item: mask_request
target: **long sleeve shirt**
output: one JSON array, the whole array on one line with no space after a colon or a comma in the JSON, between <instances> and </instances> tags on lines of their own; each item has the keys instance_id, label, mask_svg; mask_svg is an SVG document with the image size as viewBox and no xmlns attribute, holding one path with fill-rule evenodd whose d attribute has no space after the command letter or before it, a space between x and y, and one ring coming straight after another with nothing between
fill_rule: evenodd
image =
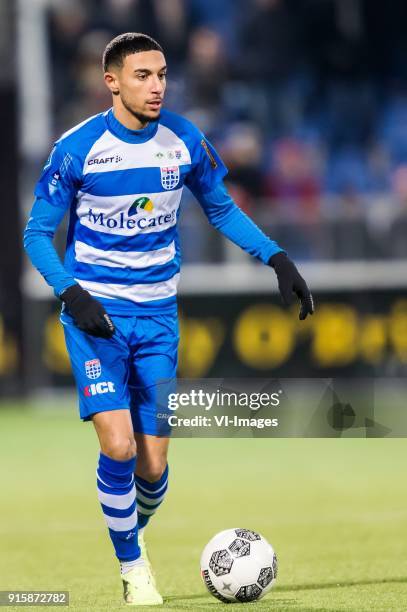
<instances>
[{"instance_id":1,"label":"long sleeve shirt","mask_svg":"<svg viewBox=\"0 0 407 612\"><path fill-rule=\"evenodd\" d=\"M211 144L193 124L178 115L164 110L159 119L140 130L130 130L118 122L111 109L89 119L66 133L55 143L35 189L36 197L24 235L24 246L33 264L58 296L70 285L78 283L101 301L110 314L149 314L176 311L176 296L181 256L177 227L183 186L188 187L198 200L211 224L241 248L265 263L276 253L282 250L274 241L267 237L235 203L228 193L223 182L227 169ZM67 212L69 219L65 257L62 263L53 245L54 233Z\"/></svg>"}]
</instances>

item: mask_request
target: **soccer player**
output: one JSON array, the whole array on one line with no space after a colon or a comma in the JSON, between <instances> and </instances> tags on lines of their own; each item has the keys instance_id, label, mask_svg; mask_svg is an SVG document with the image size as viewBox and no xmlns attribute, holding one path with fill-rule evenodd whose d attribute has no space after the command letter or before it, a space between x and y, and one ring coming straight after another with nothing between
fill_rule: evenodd
<instances>
[{"instance_id":1,"label":"soccer player","mask_svg":"<svg viewBox=\"0 0 407 612\"><path fill-rule=\"evenodd\" d=\"M113 108L92 117L68 131L55 143L35 189L35 200L25 232L24 244L29 257L63 303L61 317L66 343L78 389L80 418L92 421L100 442L100 453L97 471L97 491L121 571L125 603L133 605L153 605L162 603L147 554L144 533L147 524L164 499L168 484L167 453L170 434L159 436L157 414L157 380L174 378L176 373L178 336L176 294L180 264L180 251L177 228L182 190L185 184L198 200L211 224L246 251L274 269L284 304L289 304L295 293L300 301L300 320L313 313L312 296L305 282L285 252L259 229L234 203L222 182L227 170L215 150L201 132L187 120L162 108L166 84L166 64L162 47L148 35L126 32L107 44L103 57L104 80L112 94ZM67 210L70 216L64 265L60 260L51 241Z\"/></svg>"}]
</instances>

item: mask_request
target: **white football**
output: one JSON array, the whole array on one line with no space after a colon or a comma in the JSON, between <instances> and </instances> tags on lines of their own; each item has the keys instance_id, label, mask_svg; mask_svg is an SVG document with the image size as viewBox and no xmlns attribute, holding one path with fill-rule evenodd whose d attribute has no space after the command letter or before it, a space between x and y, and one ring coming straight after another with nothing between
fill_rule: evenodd
<instances>
[{"instance_id":1,"label":"white football","mask_svg":"<svg viewBox=\"0 0 407 612\"><path fill-rule=\"evenodd\" d=\"M274 585L277 575L277 557L272 547L264 537L252 530L240 528L235 528L222 531L213 537L203 550L200 563L203 581L211 594L218 599L224 602L247 602L257 600L264 596Z\"/></svg>"}]
</instances>

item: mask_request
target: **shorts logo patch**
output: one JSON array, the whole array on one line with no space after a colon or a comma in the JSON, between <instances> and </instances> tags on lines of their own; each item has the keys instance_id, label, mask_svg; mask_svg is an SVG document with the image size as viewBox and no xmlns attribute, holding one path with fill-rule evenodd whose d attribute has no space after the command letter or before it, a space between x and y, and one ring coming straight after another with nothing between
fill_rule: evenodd
<instances>
[{"instance_id":1,"label":"shorts logo patch","mask_svg":"<svg viewBox=\"0 0 407 612\"><path fill-rule=\"evenodd\" d=\"M161 175L161 181L162 185L165 190L170 190L175 188L179 184L180 176L179 166L170 166L166 167L160 167Z\"/></svg>"},{"instance_id":2,"label":"shorts logo patch","mask_svg":"<svg viewBox=\"0 0 407 612\"><path fill-rule=\"evenodd\" d=\"M100 377L101 375L101 364L99 359L93 359L85 362L85 370L86 376L90 379L94 380Z\"/></svg>"},{"instance_id":3,"label":"shorts logo patch","mask_svg":"<svg viewBox=\"0 0 407 612\"><path fill-rule=\"evenodd\" d=\"M114 383L110 381L108 382L102 382L94 383L89 385L84 388L84 394L87 398L95 395L109 393L114 393L115 391Z\"/></svg>"}]
</instances>

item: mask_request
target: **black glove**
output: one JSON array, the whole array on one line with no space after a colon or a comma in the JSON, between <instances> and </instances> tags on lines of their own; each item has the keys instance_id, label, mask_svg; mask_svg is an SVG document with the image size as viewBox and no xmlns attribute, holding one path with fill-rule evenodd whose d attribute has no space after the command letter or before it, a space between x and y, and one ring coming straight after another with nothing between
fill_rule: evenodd
<instances>
[{"instance_id":1,"label":"black glove","mask_svg":"<svg viewBox=\"0 0 407 612\"><path fill-rule=\"evenodd\" d=\"M278 252L269 259L268 264L273 267L277 275L279 290L282 298L283 304L287 306L291 304L293 293L297 295L301 303L299 319L304 320L308 314L312 315L314 311L314 305L311 293L305 281L298 271L295 265L284 252Z\"/></svg>"},{"instance_id":2,"label":"black glove","mask_svg":"<svg viewBox=\"0 0 407 612\"><path fill-rule=\"evenodd\" d=\"M113 323L103 307L98 301L91 296L89 292L83 289L80 285L76 284L64 290L59 298L65 303L69 313L73 318L79 329L93 336L107 338L111 338L115 332L115 328Z\"/></svg>"}]
</instances>

